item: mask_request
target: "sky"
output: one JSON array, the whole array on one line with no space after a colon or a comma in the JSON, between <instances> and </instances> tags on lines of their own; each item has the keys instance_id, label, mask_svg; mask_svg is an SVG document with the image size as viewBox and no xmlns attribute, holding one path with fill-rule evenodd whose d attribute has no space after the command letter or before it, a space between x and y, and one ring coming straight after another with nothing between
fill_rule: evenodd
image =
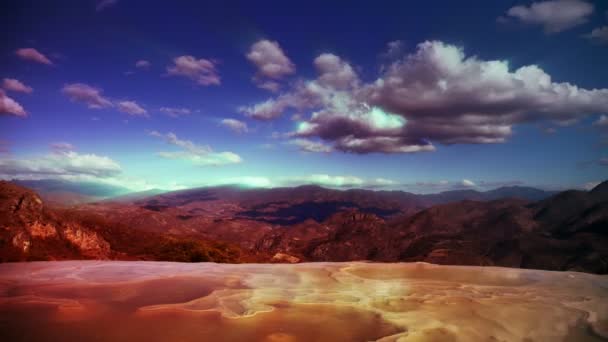
<instances>
[{"instance_id":1,"label":"sky","mask_svg":"<svg viewBox=\"0 0 608 342\"><path fill-rule=\"evenodd\" d=\"M54 179L115 185L137 192L153 188L170 190L209 185L236 184L265 187L311 184L340 188L400 189L422 193L464 188L483 190L510 185L526 185L549 189L590 188L608 176L608 2L577 0L529 1L525 0L399 1L162 1L126 0L46 1L10 0L0 3L0 16L4 27L0 36L0 179Z\"/></svg>"}]
</instances>

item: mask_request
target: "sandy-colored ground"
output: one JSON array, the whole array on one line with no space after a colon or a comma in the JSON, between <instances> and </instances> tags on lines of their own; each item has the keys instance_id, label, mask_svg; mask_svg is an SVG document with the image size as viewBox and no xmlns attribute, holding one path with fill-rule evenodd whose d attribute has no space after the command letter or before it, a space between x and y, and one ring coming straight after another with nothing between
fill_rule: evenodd
<instances>
[{"instance_id":1,"label":"sandy-colored ground","mask_svg":"<svg viewBox=\"0 0 608 342\"><path fill-rule=\"evenodd\" d=\"M339 341L600 341L608 339L608 277L570 272L552 272L486 267L442 266L420 263L373 264L369 263L325 263L286 265L254 265L186 264L155 262L121 262L76 261L68 262L0 264L0 335L3 341Z\"/></svg>"}]
</instances>

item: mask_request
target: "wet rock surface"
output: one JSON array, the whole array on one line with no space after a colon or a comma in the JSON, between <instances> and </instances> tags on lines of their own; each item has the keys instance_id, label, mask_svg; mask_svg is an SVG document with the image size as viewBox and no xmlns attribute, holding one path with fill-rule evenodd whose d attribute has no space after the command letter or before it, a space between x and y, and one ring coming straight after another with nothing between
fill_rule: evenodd
<instances>
[{"instance_id":1,"label":"wet rock surface","mask_svg":"<svg viewBox=\"0 0 608 342\"><path fill-rule=\"evenodd\" d=\"M0 335L11 341L170 341L535 341L602 341L608 338L608 277L574 272L556 272L489 267L443 266L421 263L381 263L247 264L235 265L202 263L192 264L156 262L68 261L59 262L8 263L0 265Z\"/></svg>"}]
</instances>

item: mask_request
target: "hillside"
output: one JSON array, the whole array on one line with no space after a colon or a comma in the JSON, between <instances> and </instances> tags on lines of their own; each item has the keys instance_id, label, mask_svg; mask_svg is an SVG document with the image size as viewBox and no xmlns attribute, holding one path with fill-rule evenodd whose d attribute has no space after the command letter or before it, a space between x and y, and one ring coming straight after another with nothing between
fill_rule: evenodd
<instances>
[{"instance_id":1,"label":"hillside","mask_svg":"<svg viewBox=\"0 0 608 342\"><path fill-rule=\"evenodd\" d=\"M1 260L109 259L239 262L243 261L280 262L369 260L374 261L424 261L441 264L484 265L608 273L608 205L605 182L591 191L567 191L536 202L523 199L504 198L492 200L461 200L430 206L398 192L369 192L365 190L336 191L315 187L305 187L262 190L246 190L231 188L196 189L146 197L124 198L120 201L92 203L69 208L47 207L35 192L3 181L0 185L2 219Z\"/></svg>"}]
</instances>

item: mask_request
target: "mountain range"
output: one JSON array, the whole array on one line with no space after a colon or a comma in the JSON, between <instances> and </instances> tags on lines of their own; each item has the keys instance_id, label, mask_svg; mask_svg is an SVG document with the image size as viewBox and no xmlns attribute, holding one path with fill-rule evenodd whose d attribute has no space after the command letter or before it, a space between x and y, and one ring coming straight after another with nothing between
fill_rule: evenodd
<instances>
[{"instance_id":1,"label":"mountain range","mask_svg":"<svg viewBox=\"0 0 608 342\"><path fill-rule=\"evenodd\" d=\"M525 187L508 187L486 192L467 190L421 195L401 191L337 190L313 186L267 189L228 187L199 188L159 194L152 192L69 206L48 203L34 191L10 182L0 182L0 261L34 260L101 259L243 262L280 262L365 260L374 261L424 261L442 264L483 265L608 273L608 181L589 191L572 190L556 193Z\"/></svg>"}]
</instances>

